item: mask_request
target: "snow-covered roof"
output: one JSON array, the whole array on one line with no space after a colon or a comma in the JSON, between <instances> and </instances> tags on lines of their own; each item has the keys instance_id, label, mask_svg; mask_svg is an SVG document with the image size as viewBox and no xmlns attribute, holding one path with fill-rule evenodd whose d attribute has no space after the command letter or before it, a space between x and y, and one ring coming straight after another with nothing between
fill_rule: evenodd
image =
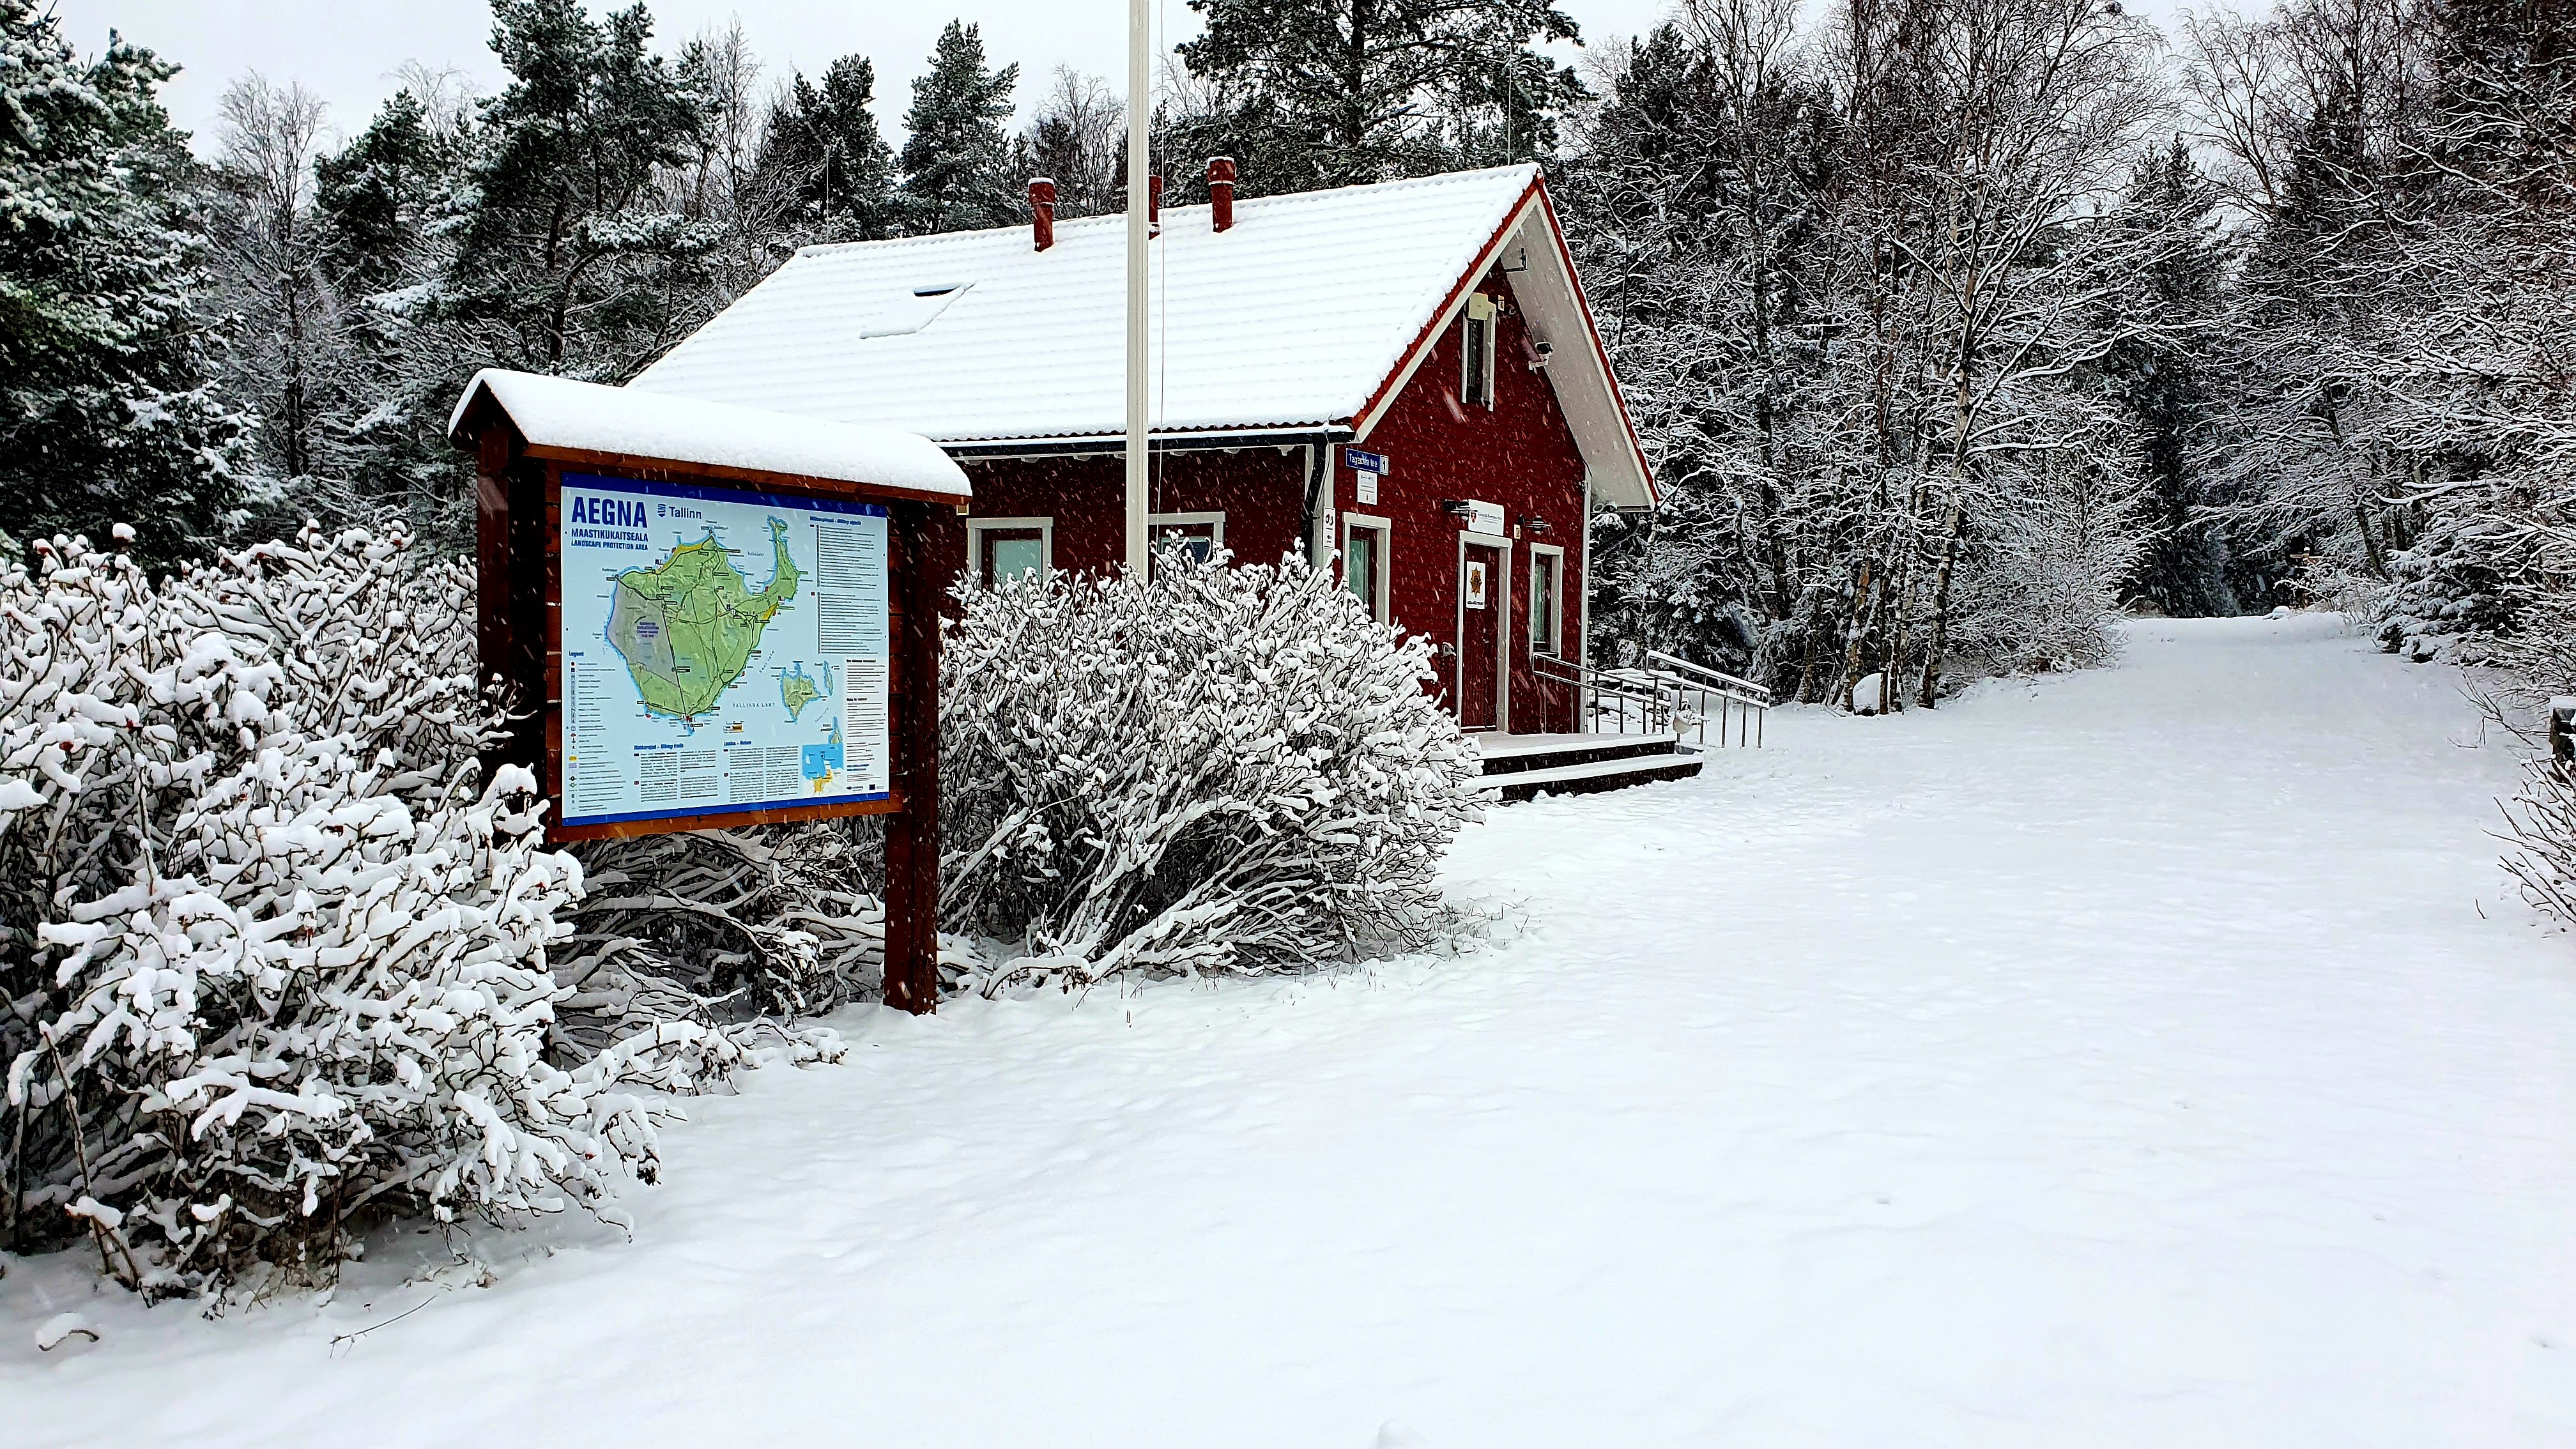
<instances>
[{"instance_id":1,"label":"snow-covered roof","mask_svg":"<svg viewBox=\"0 0 2576 1449\"><path fill-rule=\"evenodd\" d=\"M464 441L461 433L478 398L489 398L532 448L595 455L600 459L664 460L748 474L820 479L966 498L972 489L960 466L937 445L918 433L688 397L651 394L572 379L498 369L478 371L458 401L447 428L451 440Z\"/></svg>"},{"instance_id":2,"label":"snow-covered roof","mask_svg":"<svg viewBox=\"0 0 2576 1449\"><path fill-rule=\"evenodd\" d=\"M1153 252L1155 432L1177 434L1346 428L1363 440L1417 360L1496 257L1513 256L1515 294L1537 338L1552 343L1551 377L1598 488L1613 504L1649 503L1652 486L1535 167L1517 166L1236 202L1234 227L1216 234L1205 206L1169 208ZM807 248L629 384L636 391L758 406L835 421L905 428L951 444L1116 438L1124 427L1124 217L1115 215L1058 222L1054 247L1036 251L1029 226Z\"/></svg>"}]
</instances>

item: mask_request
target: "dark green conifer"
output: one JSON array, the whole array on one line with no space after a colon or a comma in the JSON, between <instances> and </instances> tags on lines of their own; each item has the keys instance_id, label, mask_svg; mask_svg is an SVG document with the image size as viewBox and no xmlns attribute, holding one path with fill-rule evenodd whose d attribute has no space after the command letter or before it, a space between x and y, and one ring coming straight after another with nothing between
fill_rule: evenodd
<instances>
[{"instance_id":1,"label":"dark green conifer","mask_svg":"<svg viewBox=\"0 0 2576 1449\"><path fill-rule=\"evenodd\" d=\"M1018 66L988 69L979 27L952 20L938 37L927 74L916 80L905 122L909 134L899 159L904 174L900 193L909 229L920 234L1008 225L1017 220L1022 206L1012 187L1012 154L1004 124L1010 116Z\"/></svg>"},{"instance_id":2,"label":"dark green conifer","mask_svg":"<svg viewBox=\"0 0 2576 1449\"><path fill-rule=\"evenodd\" d=\"M208 285L188 193L200 180L182 134L172 130L154 92L178 69L114 36L95 62L76 59L50 10L31 0L0 0L0 536L2 548L59 533L83 533L104 545L116 524L133 526L137 556L164 564L204 549L239 496L232 470L240 424L214 385L215 328L190 300Z\"/></svg>"},{"instance_id":3,"label":"dark green conifer","mask_svg":"<svg viewBox=\"0 0 2576 1449\"><path fill-rule=\"evenodd\" d=\"M893 195L893 157L873 113L875 78L873 63L866 56L848 55L831 62L818 84L798 73L765 130L756 166L757 185L781 207L781 219L832 240L873 239L895 234L897 218Z\"/></svg>"}]
</instances>

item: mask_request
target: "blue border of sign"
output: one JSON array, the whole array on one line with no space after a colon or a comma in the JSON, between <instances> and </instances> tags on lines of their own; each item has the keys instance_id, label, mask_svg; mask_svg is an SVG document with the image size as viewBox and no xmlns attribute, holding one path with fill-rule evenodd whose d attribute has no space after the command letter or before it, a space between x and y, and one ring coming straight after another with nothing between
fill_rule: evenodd
<instances>
[{"instance_id":1,"label":"blue border of sign","mask_svg":"<svg viewBox=\"0 0 2576 1449\"><path fill-rule=\"evenodd\" d=\"M752 498L791 509L891 517L885 505L858 500L828 498L797 494L779 494L751 488L733 489L691 484L661 482L585 473L564 472L560 477L560 487L603 485L610 489L657 495L729 502Z\"/></svg>"},{"instance_id":2,"label":"blue border of sign","mask_svg":"<svg viewBox=\"0 0 2576 1449\"><path fill-rule=\"evenodd\" d=\"M560 474L558 491L573 486L733 503L750 500L787 509L891 517L885 505L863 501L679 483L662 482L569 471ZM800 801L766 800L756 803L701 806L660 811L574 816L568 813L555 822L563 828L573 828L685 817L700 818L798 808ZM840 794L821 801L807 800L803 804L864 803L892 799L891 789L865 794ZM558 609L556 621L558 654L564 650L560 635L562 615Z\"/></svg>"}]
</instances>

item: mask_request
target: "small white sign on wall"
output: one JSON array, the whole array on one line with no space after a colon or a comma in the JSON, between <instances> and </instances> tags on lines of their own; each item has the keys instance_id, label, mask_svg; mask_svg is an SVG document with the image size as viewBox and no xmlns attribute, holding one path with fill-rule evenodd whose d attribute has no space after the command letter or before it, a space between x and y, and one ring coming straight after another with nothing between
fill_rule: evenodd
<instances>
[{"instance_id":1,"label":"small white sign on wall","mask_svg":"<svg viewBox=\"0 0 2576 1449\"><path fill-rule=\"evenodd\" d=\"M1356 501L1364 505L1378 504L1380 479L1390 470L1389 461L1383 454L1345 447L1342 451L1345 462L1354 470Z\"/></svg>"},{"instance_id":2,"label":"small white sign on wall","mask_svg":"<svg viewBox=\"0 0 2576 1449\"><path fill-rule=\"evenodd\" d=\"M1471 531L1492 536L1501 536L1506 528L1504 510L1499 504L1473 499L1467 501L1467 528Z\"/></svg>"}]
</instances>

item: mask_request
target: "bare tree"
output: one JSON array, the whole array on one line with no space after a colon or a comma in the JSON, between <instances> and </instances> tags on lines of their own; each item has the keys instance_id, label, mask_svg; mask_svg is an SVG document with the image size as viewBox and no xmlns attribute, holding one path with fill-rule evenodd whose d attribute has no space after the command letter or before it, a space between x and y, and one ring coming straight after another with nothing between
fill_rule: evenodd
<instances>
[{"instance_id":1,"label":"bare tree","mask_svg":"<svg viewBox=\"0 0 2576 1449\"><path fill-rule=\"evenodd\" d=\"M709 26L683 48L679 72L695 94L700 123L689 163L664 177L664 205L693 220L719 223L727 230L730 291L737 293L758 277L760 236L776 222L774 201L761 197L753 183L758 147L771 105L759 84L762 65L752 53L740 19L736 17L723 27Z\"/></svg>"},{"instance_id":2,"label":"bare tree","mask_svg":"<svg viewBox=\"0 0 2576 1449\"><path fill-rule=\"evenodd\" d=\"M2229 161L2216 175L2232 200L2252 211L2275 206L2300 116L2284 94L2289 61L2285 39L2266 21L2249 21L2227 9L2207 12L2186 11L2181 20L2181 88L2194 121L2192 137L2214 148Z\"/></svg>"},{"instance_id":3,"label":"bare tree","mask_svg":"<svg viewBox=\"0 0 2576 1449\"><path fill-rule=\"evenodd\" d=\"M1105 214L1123 209L1124 101L1103 79L1059 65L1024 138L1033 172L1056 181L1058 216L1073 217Z\"/></svg>"},{"instance_id":4,"label":"bare tree","mask_svg":"<svg viewBox=\"0 0 2576 1449\"><path fill-rule=\"evenodd\" d=\"M1605 99L1578 117L1565 203L1581 216L1585 273L1670 501L1653 518L1604 524L1599 573L1622 598L1595 607L1616 645L1693 649L1761 675L1796 698L1853 705L1852 687L1875 679L1871 710L1937 699L1954 626L1980 665L2076 663L2100 657L2112 638L2102 626L2147 527L2138 505L2139 456L2103 359L2145 323L2116 305L2173 242L2112 203L2163 96L2144 28L2075 0L1845 0L1827 28L1802 38L1795 6L1770 0L1695 0L1677 19L1595 68Z\"/></svg>"},{"instance_id":5,"label":"bare tree","mask_svg":"<svg viewBox=\"0 0 2576 1449\"><path fill-rule=\"evenodd\" d=\"M471 132L474 120L475 101L470 77L461 69L414 60L405 62L394 71L400 86L423 105L425 127L432 141L442 147L460 146Z\"/></svg>"},{"instance_id":6,"label":"bare tree","mask_svg":"<svg viewBox=\"0 0 2576 1449\"><path fill-rule=\"evenodd\" d=\"M1917 54L1921 83L1937 106L1937 137L1912 188L1931 225L1898 241L1930 293L1928 358L1947 407L1938 427L1940 514L1919 699L1927 708L1938 699L1959 553L1973 503L1988 483L1982 464L1994 456L2062 451L2074 441L2045 413L2017 405L2026 391L2099 359L2114 338L2078 322L2109 287L2095 251L2104 234L2084 205L2111 190L2165 100L2150 63L2152 35L2141 23L2087 0L1953 0Z\"/></svg>"},{"instance_id":7,"label":"bare tree","mask_svg":"<svg viewBox=\"0 0 2576 1449\"><path fill-rule=\"evenodd\" d=\"M334 346L337 305L319 267L321 236L312 211L312 173L325 106L298 82L278 88L255 71L233 80L220 99L217 140L219 180L229 204L218 230L219 257L236 308L246 319L234 342L236 365L255 382L251 392L263 415L262 432L280 474L293 479L314 472L317 354Z\"/></svg>"}]
</instances>

